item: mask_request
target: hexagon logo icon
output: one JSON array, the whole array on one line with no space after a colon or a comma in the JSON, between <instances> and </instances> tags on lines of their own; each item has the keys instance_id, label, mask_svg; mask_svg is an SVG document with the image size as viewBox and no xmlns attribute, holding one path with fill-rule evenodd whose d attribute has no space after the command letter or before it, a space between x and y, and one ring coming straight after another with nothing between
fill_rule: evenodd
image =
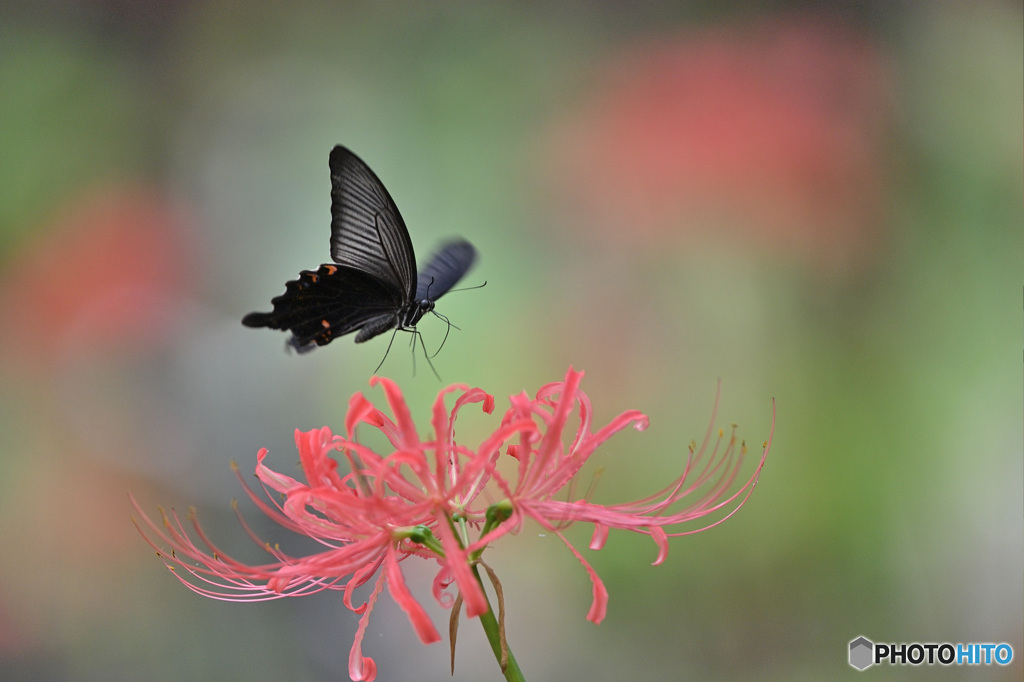
<instances>
[{"instance_id":1,"label":"hexagon logo icon","mask_svg":"<svg viewBox=\"0 0 1024 682\"><path fill-rule=\"evenodd\" d=\"M873 642L862 636L861 636L849 642L849 664L853 667L861 671L867 668L873 664Z\"/></svg>"}]
</instances>

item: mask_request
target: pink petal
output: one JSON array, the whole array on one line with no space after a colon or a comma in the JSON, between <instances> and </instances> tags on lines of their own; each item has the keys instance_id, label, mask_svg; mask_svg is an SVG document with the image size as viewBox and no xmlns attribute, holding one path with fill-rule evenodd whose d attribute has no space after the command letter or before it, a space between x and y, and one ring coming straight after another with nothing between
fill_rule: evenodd
<instances>
[{"instance_id":1,"label":"pink petal","mask_svg":"<svg viewBox=\"0 0 1024 682\"><path fill-rule=\"evenodd\" d=\"M657 526L650 528L650 534L659 549L658 555L652 565L656 566L662 564L667 557L669 549L668 541L666 533L663 528Z\"/></svg>"},{"instance_id":2,"label":"pink petal","mask_svg":"<svg viewBox=\"0 0 1024 682\"><path fill-rule=\"evenodd\" d=\"M594 569L565 537L562 533L552 528L556 534L570 550L586 570L591 580L593 600L586 618L596 624L600 624L606 614L608 595L607 590Z\"/></svg>"},{"instance_id":3,"label":"pink petal","mask_svg":"<svg viewBox=\"0 0 1024 682\"><path fill-rule=\"evenodd\" d=\"M550 462L562 446L561 442L563 429L574 402L579 383L583 376L583 372L576 372L570 367L560 388L560 393L553 417L537 448L536 462L531 468L521 489L531 489L547 471ZM543 392L553 393L556 387L551 384L538 391L538 400Z\"/></svg>"},{"instance_id":4,"label":"pink petal","mask_svg":"<svg viewBox=\"0 0 1024 682\"><path fill-rule=\"evenodd\" d=\"M518 394L513 395L509 397L510 407L503 418L503 424L509 421L522 418L531 418L533 401L524 390Z\"/></svg>"},{"instance_id":5,"label":"pink petal","mask_svg":"<svg viewBox=\"0 0 1024 682\"><path fill-rule=\"evenodd\" d=\"M375 418L376 408L362 393L358 392L349 399L349 408L346 414L345 423L346 432L350 440L353 438L356 426L360 423L364 421L379 428L381 425L380 419Z\"/></svg>"},{"instance_id":6,"label":"pink petal","mask_svg":"<svg viewBox=\"0 0 1024 682\"><path fill-rule=\"evenodd\" d=\"M448 448L450 441L448 436L451 426L449 415L445 403L445 396L449 393L460 389L464 391L468 388L464 385L451 385L439 391L432 410L432 423L435 433L435 467L434 476L439 488L445 479L445 471L449 464Z\"/></svg>"},{"instance_id":7,"label":"pink petal","mask_svg":"<svg viewBox=\"0 0 1024 682\"><path fill-rule=\"evenodd\" d=\"M438 446L437 457L438 476L440 481L442 468L447 466L448 474L448 482L453 485L459 478L459 457L447 457L447 447L455 444L455 421L462 407L470 403L483 402L481 408L484 413L491 414L494 407L494 398L477 387L466 391L456 400L446 421L442 415L435 414L434 421ZM447 427L443 433L439 427L442 423ZM444 443L445 451L441 450L440 443Z\"/></svg>"},{"instance_id":8,"label":"pink petal","mask_svg":"<svg viewBox=\"0 0 1024 682\"><path fill-rule=\"evenodd\" d=\"M385 562L385 569L389 590L394 600L405 612L418 635L424 644L429 644L440 640L440 636L422 607L410 593L405 582L404 577L393 552L389 552Z\"/></svg>"},{"instance_id":9,"label":"pink petal","mask_svg":"<svg viewBox=\"0 0 1024 682\"><path fill-rule=\"evenodd\" d=\"M454 582L451 572L446 566L442 565L433 579L432 584L432 592L436 601L444 608L450 608L454 602L454 596L446 590Z\"/></svg>"},{"instance_id":10,"label":"pink petal","mask_svg":"<svg viewBox=\"0 0 1024 682\"><path fill-rule=\"evenodd\" d=\"M297 429L295 433L296 446L299 451L300 461L307 480L311 486L329 485L335 487L341 487L341 478L337 471L337 461L327 454L337 450L331 428L325 427L320 429L313 429L307 432L303 432Z\"/></svg>"},{"instance_id":11,"label":"pink petal","mask_svg":"<svg viewBox=\"0 0 1024 682\"><path fill-rule=\"evenodd\" d=\"M375 376L370 378L370 385L374 386L378 384L384 389L386 397L396 420L396 425L403 440L403 444L406 448L415 449L419 446L419 440L411 414L399 387L389 378Z\"/></svg>"},{"instance_id":12,"label":"pink petal","mask_svg":"<svg viewBox=\"0 0 1024 682\"><path fill-rule=\"evenodd\" d=\"M257 458L257 465L255 471L256 475L263 484L268 486L278 492L285 494L294 489L304 487L304 485L295 479L283 474L278 473L266 467L263 462L269 452L266 448L262 448L258 451ZM298 431L295 436L298 438Z\"/></svg>"},{"instance_id":13,"label":"pink petal","mask_svg":"<svg viewBox=\"0 0 1024 682\"><path fill-rule=\"evenodd\" d=\"M344 605L355 613L363 614L368 608L372 608L370 601L364 603L358 607L354 607L352 603L352 597L355 589L366 583L369 579L377 570L383 561L384 557L380 556L373 562L359 568L353 575L346 585L343 600ZM376 599L376 595L372 595L370 599Z\"/></svg>"},{"instance_id":14,"label":"pink petal","mask_svg":"<svg viewBox=\"0 0 1024 682\"><path fill-rule=\"evenodd\" d=\"M450 570L464 600L467 609L466 613L467 617L474 617L487 612L489 608L487 601L481 587L469 565L466 552L461 546L447 520L441 520L434 530L440 537L445 554L444 563Z\"/></svg>"},{"instance_id":15,"label":"pink petal","mask_svg":"<svg viewBox=\"0 0 1024 682\"><path fill-rule=\"evenodd\" d=\"M458 482L462 489L458 491L469 499L475 496L487 479L482 474L486 472L490 474L494 474L494 465L500 454L500 446L508 439L517 434L525 435L535 433L536 426L532 420L519 420L508 423L504 423L493 433L484 440L475 453L463 467ZM511 491L505 486L502 493L506 496L511 496Z\"/></svg>"},{"instance_id":16,"label":"pink petal","mask_svg":"<svg viewBox=\"0 0 1024 682\"><path fill-rule=\"evenodd\" d=\"M469 390L462 396L458 398L452 409L451 420L454 424L458 411L466 404L476 402L483 402L481 408L484 413L491 414L494 408L494 400L493 396L478 388L474 388Z\"/></svg>"},{"instance_id":17,"label":"pink petal","mask_svg":"<svg viewBox=\"0 0 1024 682\"><path fill-rule=\"evenodd\" d=\"M585 436L590 434L592 406L588 396L581 390L577 392L576 400L579 402L579 409L580 423L575 437L569 449L570 452L575 452L580 440Z\"/></svg>"},{"instance_id":18,"label":"pink petal","mask_svg":"<svg viewBox=\"0 0 1024 682\"><path fill-rule=\"evenodd\" d=\"M361 616L349 658L349 676L355 682L373 682L376 677L376 664L372 658L362 656L361 645L372 609L384 585L385 577L382 572L367 602L367 608Z\"/></svg>"},{"instance_id":19,"label":"pink petal","mask_svg":"<svg viewBox=\"0 0 1024 682\"><path fill-rule=\"evenodd\" d=\"M644 431L649 426L649 418L644 414L636 410L629 410L619 415L595 434L591 434L578 445L574 455L584 459L588 458L598 446L602 444L614 434L632 424L637 431Z\"/></svg>"}]
</instances>

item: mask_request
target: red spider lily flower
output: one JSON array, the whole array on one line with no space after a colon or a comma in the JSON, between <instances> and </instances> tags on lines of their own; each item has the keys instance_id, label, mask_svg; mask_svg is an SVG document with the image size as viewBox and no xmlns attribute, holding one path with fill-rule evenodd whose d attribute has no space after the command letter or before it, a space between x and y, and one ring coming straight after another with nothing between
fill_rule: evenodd
<instances>
[{"instance_id":1,"label":"red spider lily flower","mask_svg":"<svg viewBox=\"0 0 1024 682\"><path fill-rule=\"evenodd\" d=\"M613 505L594 504L585 499L557 500L553 498L572 485L574 478L593 452L613 434L632 424L638 431L647 428L647 416L635 410L626 411L595 433L591 431L591 405L587 395L578 389L583 373L570 369L564 381L543 386L532 401L524 394L510 398L512 405L502 424L536 420L544 426L542 437L531 439L529 430L520 430L520 443L510 445L507 452L519 461L516 482L503 478L492 466L489 470L506 499L495 507L503 510L505 521L470 547L477 550L508 532L517 532L526 518L531 518L547 530L557 535L587 570L593 585L593 601L586 618L597 624L605 617L608 592L592 567L559 530L574 522L589 522L595 526L590 549L601 550L612 527L651 535L659 550L654 566L662 563L668 555L668 537L686 535L714 527L733 515L751 494L764 465L771 442L770 435L754 473L735 491L730 492L742 465L745 445L738 447L734 429L727 441L721 429L713 440L714 413L702 445L691 444L686 464L677 479L659 492L635 502ZM579 426L568 448L563 441L563 433L573 408L579 412ZM682 525L722 511L723 516L698 528L681 529ZM685 497L689 505L672 511ZM703 490L695 501L690 496Z\"/></svg>"},{"instance_id":2,"label":"red spider lily flower","mask_svg":"<svg viewBox=\"0 0 1024 682\"><path fill-rule=\"evenodd\" d=\"M724 442L722 432L711 448L711 430L700 447L693 446L681 476L659 493L635 502L612 506L553 498L572 491L577 474L597 447L628 425L643 431L648 417L637 411L626 411L596 432L591 431L591 402L578 386L584 373L569 369L564 381L545 385L532 400L524 393L513 396L498 428L473 449L455 441L455 418L464 406L479 402L484 413L493 413L493 396L457 384L441 391L433 405L431 437L421 440L399 388L388 379L374 377L369 383L382 386L393 416L383 413L359 392L351 398L345 422L346 437L335 435L327 428L295 433L306 483L267 468L266 449L259 451L256 474L271 501L267 502L239 478L253 502L276 523L325 546L320 553L295 558L259 539L243 520L245 530L273 559L257 566L238 561L216 547L190 512L193 539L177 515L163 514L162 524L155 523L132 501L142 520L140 529L176 576L197 593L220 599L245 601L304 595L327 589L345 590L344 605L361 615L348 668L353 680L374 680L377 671L374 659L362 656L361 643L374 604L385 584L425 644L441 639L423 608L407 588L399 563L415 556L439 563L433 591L438 604L448 609L457 602L445 590L454 583L470 617L490 613L475 565L486 547L530 518L560 537L591 577L594 599L587 618L598 624L606 613L607 591L593 569L560 531L575 520L595 524L591 549L600 549L612 527L650 534L660 550L655 565L666 559L668 536L688 534L716 525L735 512L751 494L770 446L770 438L754 473L735 491L730 493L743 459L734 435ZM380 429L395 449L384 456L359 443L354 434L361 423ZM726 515L700 529L680 530L679 526L722 510ZM352 593L378 575L367 603L353 605ZM707 487L707 491L683 509L672 511L678 502ZM579 422L570 443L564 437L573 411ZM341 474L334 453L341 453L351 471ZM508 461L517 473L513 480L498 469ZM450 410L445 404L449 393L460 392ZM471 541L470 529L480 534Z\"/></svg>"}]
</instances>

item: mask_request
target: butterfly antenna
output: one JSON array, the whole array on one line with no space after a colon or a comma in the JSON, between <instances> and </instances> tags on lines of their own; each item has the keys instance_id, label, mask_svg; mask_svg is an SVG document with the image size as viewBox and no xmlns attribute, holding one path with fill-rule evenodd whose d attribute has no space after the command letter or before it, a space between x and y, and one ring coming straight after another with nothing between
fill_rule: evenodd
<instances>
[{"instance_id":1,"label":"butterfly antenna","mask_svg":"<svg viewBox=\"0 0 1024 682\"><path fill-rule=\"evenodd\" d=\"M450 327L460 331L462 331L462 329L453 323L451 323L448 317L442 314L437 312L436 310L432 310L431 312L438 317L447 323Z\"/></svg>"},{"instance_id":2,"label":"butterfly antenna","mask_svg":"<svg viewBox=\"0 0 1024 682\"><path fill-rule=\"evenodd\" d=\"M379 371L387 357L389 353L393 343L395 336L398 330L397 327L393 333L386 351L384 356L378 366L374 371L374 375Z\"/></svg>"},{"instance_id":3,"label":"butterfly antenna","mask_svg":"<svg viewBox=\"0 0 1024 682\"><path fill-rule=\"evenodd\" d=\"M485 281L484 283L475 286L458 288L449 290L447 293L452 293L461 291L465 291L477 289L485 287L489 281Z\"/></svg>"}]
</instances>

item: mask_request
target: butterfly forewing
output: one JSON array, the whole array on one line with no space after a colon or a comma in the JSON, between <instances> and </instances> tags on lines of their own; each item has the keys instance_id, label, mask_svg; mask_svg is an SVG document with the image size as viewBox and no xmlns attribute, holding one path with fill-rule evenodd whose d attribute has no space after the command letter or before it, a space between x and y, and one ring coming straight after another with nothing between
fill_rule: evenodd
<instances>
[{"instance_id":1,"label":"butterfly forewing","mask_svg":"<svg viewBox=\"0 0 1024 682\"><path fill-rule=\"evenodd\" d=\"M415 297L417 301L425 299L436 300L458 282L474 263L476 256L476 249L466 240L456 240L447 243L435 254L419 274Z\"/></svg>"},{"instance_id":2,"label":"butterfly forewing","mask_svg":"<svg viewBox=\"0 0 1024 682\"><path fill-rule=\"evenodd\" d=\"M396 288L408 298L412 298L416 283L414 251L406 226L393 200L379 179L368 166L351 151L339 145L332 150L329 159L332 188L331 256L335 262L372 275L385 284Z\"/></svg>"}]
</instances>

